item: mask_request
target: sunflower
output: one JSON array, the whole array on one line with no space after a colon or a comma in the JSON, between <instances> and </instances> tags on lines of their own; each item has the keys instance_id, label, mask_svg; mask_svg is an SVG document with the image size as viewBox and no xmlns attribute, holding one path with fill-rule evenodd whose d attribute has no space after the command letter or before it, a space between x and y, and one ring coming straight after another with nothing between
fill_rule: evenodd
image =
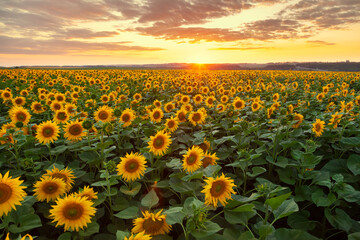
<instances>
[{"instance_id":1,"label":"sunflower","mask_svg":"<svg viewBox=\"0 0 360 240\"><path fill-rule=\"evenodd\" d=\"M77 196L81 197L85 197L88 199L86 200L91 200L98 199L97 194L98 193L94 191L93 188L88 187L90 186L85 186L84 189L80 190L78 194L77 192Z\"/></svg>"},{"instance_id":2,"label":"sunflower","mask_svg":"<svg viewBox=\"0 0 360 240\"><path fill-rule=\"evenodd\" d=\"M233 103L232 104L235 110L240 110L244 108L245 106L245 101L240 99L241 98L237 97L233 100Z\"/></svg>"},{"instance_id":3,"label":"sunflower","mask_svg":"<svg viewBox=\"0 0 360 240\"><path fill-rule=\"evenodd\" d=\"M183 155L183 169L186 171L191 173L195 171L201 167L202 166L202 162L201 159L203 158L204 154L201 148L197 146L193 146L190 150L190 147L185 155Z\"/></svg>"},{"instance_id":4,"label":"sunflower","mask_svg":"<svg viewBox=\"0 0 360 240\"><path fill-rule=\"evenodd\" d=\"M168 129L170 133L174 132L178 127L178 123L179 125L177 118L172 117L169 119L167 119L165 125L167 129Z\"/></svg>"},{"instance_id":5,"label":"sunflower","mask_svg":"<svg viewBox=\"0 0 360 240\"><path fill-rule=\"evenodd\" d=\"M322 101L325 96L325 94L323 93L319 93L316 97L316 98L319 102L323 102Z\"/></svg>"},{"instance_id":6,"label":"sunflower","mask_svg":"<svg viewBox=\"0 0 360 240\"><path fill-rule=\"evenodd\" d=\"M12 100L12 101L15 106L21 106L25 105L25 101L26 102L24 97L17 97Z\"/></svg>"},{"instance_id":7,"label":"sunflower","mask_svg":"<svg viewBox=\"0 0 360 240\"><path fill-rule=\"evenodd\" d=\"M105 105L97 109L97 110L94 114L94 119L97 121L107 122L111 122L113 113L113 109Z\"/></svg>"},{"instance_id":8,"label":"sunflower","mask_svg":"<svg viewBox=\"0 0 360 240\"><path fill-rule=\"evenodd\" d=\"M9 177L9 172L8 172L3 175L0 172L0 216L1 218L4 214L7 215L12 209L16 210L16 206L14 205L21 205L20 201L23 201L25 196L26 196L26 192L22 189L26 188L24 186L20 186L23 182L23 180L19 180L19 178L20 177L16 178Z\"/></svg>"},{"instance_id":9,"label":"sunflower","mask_svg":"<svg viewBox=\"0 0 360 240\"><path fill-rule=\"evenodd\" d=\"M68 192L72 187L73 182L74 184L74 180L73 180L75 177L72 170L70 170L67 168L60 170L54 166L52 170L46 170L47 172L43 175L46 176L50 176L54 178L60 179L64 181L66 185L66 192Z\"/></svg>"},{"instance_id":10,"label":"sunflower","mask_svg":"<svg viewBox=\"0 0 360 240\"><path fill-rule=\"evenodd\" d=\"M222 97L221 95L220 101L224 104L228 102L229 101L229 97L227 95L223 95Z\"/></svg>"},{"instance_id":11,"label":"sunflower","mask_svg":"<svg viewBox=\"0 0 360 240\"><path fill-rule=\"evenodd\" d=\"M157 108L153 109L152 111L150 111L149 115L150 113L150 118L152 122L161 122L161 118L162 120L164 113L163 115L163 111L159 108Z\"/></svg>"},{"instance_id":12,"label":"sunflower","mask_svg":"<svg viewBox=\"0 0 360 240\"><path fill-rule=\"evenodd\" d=\"M273 101L276 102L278 101L280 97L279 94L280 93L275 93L273 96Z\"/></svg>"},{"instance_id":13,"label":"sunflower","mask_svg":"<svg viewBox=\"0 0 360 240\"><path fill-rule=\"evenodd\" d=\"M181 102L182 104L186 104L190 102L190 97L186 95L183 95L181 98Z\"/></svg>"},{"instance_id":14,"label":"sunflower","mask_svg":"<svg viewBox=\"0 0 360 240\"><path fill-rule=\"evenodd\" d=\"M226 106L225 105L220 103L220 104L217 105L216 108L219 113L224 112L226 110Z\"/></svg>"},{"instance_id":15,"label":"sunflower","mask_svg":"<svg viewBox=\"0 0 360 240\"><path fill-rule=\"evenodd\" d=\"M55 112L59 110L63 109L63 106L61 102L60 102L55 101L50 104L50 109Z\"/></svg>"},{"instance_id":16,"label":"sunflower","mask_svg":"<svg viewBox=\"0 0 360 240\"><path fill-rule=\"evenodd\" d=\"M5 91L7 90L3 91L1 94L1 98L2 97L4 101L9 100L11 100L13 96L11 92L9 91Z\"/></svg>"},{"instance_id":17,"label":"sunflower","mask_svg":"<svg viewBox=\"0 0 360 240\"><path fill-rule=\"evenodd\" d=\"M222 175L219 177L214 178L210 177L205 180L206 184L204 188L201 192L205 194L205 204L210 205L214 205L212 206L217 207L218 203L218 200L224 207L227 203L227 199L231 199L231 194L235 194L235 192L232 188L237 185L234 184L234 180L224 176L223 172Z\"/></svg>"},{"instance_id":18,"label":"sunflower","mask_svg":"<svg viewBox=\"0 0 360 240\"><path fill-rule=\"evenodd\" d=\"M304 118L303 115L296 113L295 112L294 121L296 121L296 123L291 127L295 128L298 128L302 122Z\"/></svg>"},{"instance_id":19,"label":"sunflower","mask_svg":"<svg viewBox=\"0 0 360 240\"><path fill-rule=\"evenodd\" d=\"M0 132L0 138L4 138L4 140L0 140L0 144L3 144L10 143L14 144L14 140L12 136L13 135L11 135L6 132L6 129L1 129Z\"/></svg>"},{"instance_id":20,"label":"sunflower","mask_svg":"<svg viewBox=\"0 0 360 240\"><path fill-rule=\"evenodd\" d=\"M270 119L272 114L274 113L275 109L273 106L267 109L267 118L269 118Z\"/></svg>"},{"instance_id":21,"label":"sunflower","mask_svg":"<svg viewBox=\"0 0 360 240\"><path fill-rule=\"evenodd\" d=\"M70 117L67 111L62 109L63 110L60 110L56 111L54 116L53 119L54 122L59 124L60 123L66 123L69 119Z\"/></svg>"},{"instance_id":22,"label":"sunflower","mask_svg":"<svg viewBox=\"0 0 360 240\"><path fill-rule=\"evenodd\" d=\"M255 100L252 104L252 111L254 112L258 111L261 107L260 103L256 101Z\"/></svg>"},{"instance_id":23,"label":"sunflower","mask_svg":"<svg viewBox=\"0 0 360 240\"><path fill-rule=\"evenodd\" d=\"M138 102L140 102L142 99L142 95L140 93L136 93L135 95L134 93L133 99L137 101Z\"/></svg>"},{"instance_id":24,"label":"sunflower","mask_svg":"<svg viewBox=\"0 0 360 240\"><path fill-rule=\"evenodd\" d=\"M72 141L77 141L82 140L82 137L86 136L86 131L85 133L83 126L82 128L82 123L77 120L76 121L72 121L68 122L65 126L65 132L64 137L69 140Z\"/></svg>"},{"instance_id":25,"label":"sunflower","mask_svg":"<svg viewBox=\"0 0 360 240\"><path fill-rule=\"evenodd\" d=\"M211 154L207 152L206 152L202 161L202 166L205 168L210 165L216 165L216 161L219 159L216 155L216 153L212 154Z\"/></svg>"},{"instance_id":26,"label":"sunflower","mask_svg":"<svg viewBox=\"0 0 360 240\"><path fill-rule=\"evenodd\" d=\"M124 181L130 182L141 178L141 176L145 174L144 173L146 169L146 158L142 155L138 153L134 153L133 155L132 151L130 154L126 154L126 156L120 158L121 160L119 164L117 166L118 175L122 176L122 178L126 180Z\"/></svg>"},{"instance_id":27,"label":"sunflower","mask_svg":"<svg viewBox=\"0 0 360 240\"><path fill-rule=\"evenodd\" d=\"M27 109L26 109L22 107L15 106L9 110L9 114L12 121L12 123L16 124L17 122L21 122L25 125L27 125L29 123L31 116Z\"/></svg>"},{"instance_id":28,"label":"sunflower","mask_svg":"<svg viewBox=\"0 0 360 240\"><path fill-rule=\"evenodd\" d=\"M195 126L199 124L201 124L205 122L206 115L201 111L197 110L199 111L193 112L191 112L189 116L189 121Z\"/></svg>"},{"instance_id":29,"label":"sunflower","mask_svg":"<svg viewBox=\"0 0 360 240\"><path fill-rule=\"evenodd\" d=\"M128 108L126 109L125 109L122 113L120 117L120 122L124 123L123 124L123 127L127 127L127 126L131 125L132 122L135 118L135 113L132 109Z\"/></svg>"},{"instance_id":30,"label":"sunflower","mask_svg":"<svg viewBox=\"0 0 360 240\"><path fill-rule=\"evenodd\" d=\"M312 124L313 126L312 130L315 134L317 138L318 137L322 135L324 128L325 122L320 120L321 119L316 119L316 122Z\"/></svg>"},{"instance_id":31,"label":"sunflower","mask_svg":"<svg viewBox=\"0 0 360 240\"><path fill-rule=\"evenodd\" d=\"M333 128L336 129L341 120L341 117L344 115L340 114L338 113L340 112L336 112L336 113L331 115L332 117L329 121L328 125L333 125Z\"/></svg>"},{"instance_id":32,"label":"sunflower","mask_svg":"<svg viewBox=\"0 0 360 240\"><path fill-rule=\"evenodd\" d=\"M197 94L193 99L194 103L197 105L201 104L203 100L203 96L201 94Z\"/></svg>"},{"instance_id":33,"label":"sunflower","mask_svg":"<svg viewBox=\"0 0 360 240\"><path fill-rule=\"evenodd\" d=\"M139 232L136 236L133 234L132 233L130 237L129 235L129 238L125 236L124 239L125 240L149 240L153 238L149 235L145 234L145 231L141 231L143 232Z\"/></svg>"},{"instance_id":34,"label":"sunflower","mask_svg":"<svg viewBox=\"0 0 360 240\"><path fill-rule=\"evenodd\" d=\"M31 109L34 113L39 114L44 112L44 110L41 103L36 101L31 104Z\"/></svg>"},{"instance_id":35,"label":"sunflower","mask_svg":"<svg viewBox=\"0 0 360 240\"><path fill-rule=\"evenodd\" d=\"M76 113L76 108L77 108L75 104L70 103L66 103L64 107L64 108L68 113L70 116L74 116Z\"/></svg>"},{"instance_id":36,"label":"sunflower","mask_svg":"<svg viewBox=\"0 0 360 240\"><path fill-rule=\"evenodd\" d=\"M36 137L39 142L45 144L56 141L58 139L59 133L59 126L51 121L46 121L37 126L37 130Z\"/></svg>"},{"instance_id":37,"label":"sunflower","mask_svg":"<svg viewBox=\"0 0 360 240\"><path fill-rule=\"evenodd\" d=\"M176 113L176 118L177 118L179 122L185 122L186 120L186 111L182 109L180 111L179 109Z\"/></svg>"},{"instance_id":38,"label":"sunflower","mask_svg":"<svg viewBox=\"0 0 360 240\"><path fill-rule=\"evenodd\" d=\"M206 151L210 150L211 144L210 146L210 142L206 140L206 137L203 142L204 143L202 143L199 145L197 146L200 147L203 151L204 152L208 152Z\"/></svg>"},{"instance_id":39,"label":"sunflower","mask_svg":"<svg viewBox=\"0 0 360 240\"><path fill-rule=\"evenodd\" d=\"M91 222L91 217L95 215L96 209L92 207L93 203L85 197L81 197L74 195L70 195L64 198L60 198L56 200L56 205L52 205L52 209L50 209L50 216L53 220L53 222L57 222L56 227L60 225L64 225L64 230L66 231L70 228L74 231L79 231L80 227L82 229L87 226L87 224Z\"/></svg>"},{"instance_id":40,"label":"sunflower","mask_svg":"<svg viewBox=\"0 0 360 240\"><path fill-rule=\"evenodd\" d=\"M54 200L61 196L65 194L66 184L63 180L58 178L54 178L50 176L43 176L40 181L37 181L34 185L34 190L35 194L34 194L39 201L43 201L45 200L48 202L52 200Z\"/></svg>"},{"instance_id":41,"label":"sunflower","mask_svg":"<svg viewBox=\"0 0 360 240\"><path fill-rule=\"evenodd\" d=\"M101 96L101 101L104 103L108 103L109 101L110 100L108 95L105 94Z\"/></svg>"},{"instance_id":42,"label":"sunflower","mask_svg":"<svg viewBox=\"0 0 360 240\"><path fill-rule=\"evenodd\" d=\"M148 211L142 212L143 217L141 218L137 218L133 220L134 226L132 229L133 234L134 233L139 233L144 231L146 232L144 233L152 236L165 234L169 233L171 229L171 225L168 225L166 221L166 215L162 214L161 214L163 210L161 210L155 214Z\"/></svg>"},{"instance_id":43,"label":"sunflower","mask_svg":"<svg viewBox=\"0 0 360 240\"><path fill-rule=\"evenodd\" d=\"M57 102L64 102L66 99L65 95L62 93L56 93L54 97Z\"/></svg>"},{"instance_id":44,"label":"sunflower","mask_svg":"<svg viewBox=\"0 0 360 240\"><path fill-rule=\"evenodd\" d=\"M161 104L162 105L160 101L159 100L155 100L153 103L156 108L161 108Z\"/></svg>"},{"instance_id":45,"label":"sunflower","mask_svg":"<svg viewBox=\"0 0 360 240\"><path fill-rule=\"evenodd\" d=\"M164 105L164 107L165 112L167 112L167 113L171 111L175 108L174 104L171 102L167 103Z\"/></svg>"},{"instance_id":46,"label":"sunflower","mask_svg":"<svg viewBox=\"0 0 360 240\"><path fill-rule=\"evenodd\" d=\"M216 97L210 96L208 97L207 97L205 101L206 105L206 106L210 108L214 106L214 103L216 99L214 98Z\"/></svg>"},{"instance_id":47,"label":"sunflower","mask_svg":"<svg viewBox=\"0 0 360 240\"><path fill-rule=\"evenodd\" d=\"M155 155L158 156L162 156L167 150L169 146L172 142L171 138L170 140L170 135L163 131L158 131L155 136L150 136L150 140L148 144L151 152Z\"/></svg>"}]
</instances>

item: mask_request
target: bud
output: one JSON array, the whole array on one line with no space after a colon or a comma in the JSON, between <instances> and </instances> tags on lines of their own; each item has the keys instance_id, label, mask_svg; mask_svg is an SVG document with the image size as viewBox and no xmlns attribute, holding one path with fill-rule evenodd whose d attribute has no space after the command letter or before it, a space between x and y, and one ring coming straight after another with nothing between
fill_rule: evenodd
<instances>
[{"instance_id":1,"label":"bud","mask_svg":"<svg viewBox=\"0 0 360 240\"><path fill-rule=\"evenodd\" d=\"M112 160L108 161L110 162L105 163L105 168L106 168L108 172L112 172L115 171L116 167L116 163Z\"/></svg>"},{"instance_id":2,"label":"bud","mask_svg":"<svg viewBox=\"0 0 360 240\"><path fill-rule=\"evenodd\" d=\"M17 122L16 122L15 126L18 128L22 128L24 126L23 122L19 121Z\"/></svg>"},{"instance_id":3,"label":"bud","mask_svg":"<svg viewBox=\"0 0 360 240\"><path fill-rule=\"evenodd\" d=\"M96 99L97 97L97 95L95 94L91 94L91 99Z\"/></svg>"},{"instance_id":4,"label":"bud","mask_svg":"<svg viewBox=\"0 0 360 240\"><path fill-rule=\"evenodd\" d=\"M116 109L114 110L114 114L116 117L120 117L121 115L121 110L120 109Z\"/></svg>"},{"instance_id":5,"label":"bud","mask_svg":"<svg viewBox=\"0 0 360 240\"><path fill-rule=\"evenodd\" d=\"M83 121L82 125L84 128L84 129L88 130L92 128L93 124L90 120L86 120L84 121Z\"/></svg>"},{"instance_id":6,"label":"bud","mask_svg":"<svg viewBox=\"0 0 360 240\"><path fill-rule=\"evenodd\" d=\"M282 107L280 111L281 115L286 115L287 113L287 109Z\"/></svg>"},{"instance_id":7,"label":"bud","mask_svg":"<svg viewBox=\"0 0 360 240\"><path fill-rule=\"evenodd\" d=\"M112 124L110 123L106 123L105 125L104 123L103 129L105 133L105 134L110 135L112 132L114 128Z\"/></svg>"}]
</instances>

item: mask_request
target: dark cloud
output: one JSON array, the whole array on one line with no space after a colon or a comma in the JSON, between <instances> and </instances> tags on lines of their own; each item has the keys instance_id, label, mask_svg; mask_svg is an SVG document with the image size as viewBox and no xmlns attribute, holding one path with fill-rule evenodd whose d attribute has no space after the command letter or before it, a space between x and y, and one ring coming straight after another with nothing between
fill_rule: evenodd
<instances>
[{"instance_id":1,"label":"dark cloud","mask_svg":"<svg viewBox=\"0 0 360 240\"><path fill-rule=\"evenodd\" d=\"M27 38L16 38L4 36L0 36L0 42L2 43L0 46L0 54L23 54L46 55L71 54L77 54L82 52L95 51L107 51L111 52L118 51L156 51L165 50L162 48L158 48L126 45L122 42L106 42L96 43L88 42L59 40L55 39L45 40L35 40Z\"/></svg>"}]
</instances>

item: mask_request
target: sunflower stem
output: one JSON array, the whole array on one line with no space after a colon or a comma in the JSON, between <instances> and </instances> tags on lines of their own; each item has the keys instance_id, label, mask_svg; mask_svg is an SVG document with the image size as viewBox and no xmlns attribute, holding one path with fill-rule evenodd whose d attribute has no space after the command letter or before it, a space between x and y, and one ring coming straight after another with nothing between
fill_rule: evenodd
<instances>
[{"instance_id":1,"label":"sunflower stem","mask_svg":"<svg viewBox=\"0 0 360 240\"><path fill-rule=\"evenodd\" d=\"M222 210L216 214L209 219L209 221L210 221L216 217L224 212L224 210Z\"/></svg>"}]
</instances>

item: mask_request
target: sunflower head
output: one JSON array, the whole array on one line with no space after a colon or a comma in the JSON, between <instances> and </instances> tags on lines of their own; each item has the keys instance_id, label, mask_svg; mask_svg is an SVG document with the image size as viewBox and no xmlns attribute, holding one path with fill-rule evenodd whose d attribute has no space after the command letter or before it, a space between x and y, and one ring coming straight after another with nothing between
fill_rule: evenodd
<instances>
[{"instance_id":1,"label":"sunflower head","mask_svg":"<svg viewBox=\"0 0 360 240\"><path fill-rule=\"evenodd\" d=\"M81 140L85 135L86 137L86 132L85 132L81 122L80 123L77 119L76 121L72 121L68 122L65 126L65 135L64 133L65 138L71 141L77 141Z\"/></svg>"},{"instance_id":2,"label":"sunflower head","mask_svg":"<svg viewBox=\"0 0 360 240\"><path fill-rule=\"evenodd\" d=\"M86 200L91 200L98 199L97 192L94 191L93 188L88 187L90 186L85 186L84 189L80 190L78 194L77 192L77 196L81 197L85 197L88 199Z\"/></svg>"},{"instance_id":3,"label":"sunflower head","mask_svg":"<svg viewBox=\"0 0 360 240\"><path fill-rule=\"evenodd\" d=\"M113 109L105 105L101 107L97 109L97 110L94 114L94 118L96 121L109 122L112 120L113 114Z\"/></svg>"},{"instance_id":4,"label":"sunflower head","mask_svg":"<svg viewBox=\"0 0 360 240\"><path fill-rule=\"evenodd\" d=\"M164 155L164 154L170 145L172 141L170 138L170 135L163 131L158 131L155 136L150 136L149 146L150 152L157 156L161 156Z\"/></svg>"},{"instance_id":5,"label":"sunflower head","mask_svg":"<svg viewBox=\"0 0 360 240\"><path fill-rule=\"evenodd\" d=\"M191 173L195 171L201 167L202 165L202 161L201 161L204 155L204 154L201 148L197 146L193 146L190 150L190 147L185 155L183 155L183 169L186 171Z\"/></svg>"},{"instance_id":6,"label":"sunflower head","mask_svg":"<svg viewBox=\"0 0 360 240\"><path fill-rule=\"evenodd\" d=\"M87 224L91 222L91 217L95 215L96 210L93 206L93 202L89 200L85 197L82 197L74 195L70 195L64 198L58 198L55 205L52 205L52 209L50 211L50 216L53 220L53 222L56 222L56 227L60 225L64 225L64 230L66 231L69 229L77 231L87 226Z\"/></svg>"},{"instance_id":7,"label":"sunflower head","mask_svg":"<svg viewBox=\"0 0 360 240\"><path fill-rule=\"evenodd\" d=\"M164 113L163 115L163 111L159 108L157 108L153 109L150 113L150 118L152 122L161 122L161 118L162 120Z\"/></svg>"},{"instance_id":8,"label":"sunflower head","mask_svg":"<svg viewBox=\"0 0 360 240\"><path fill-rule=\"evenodd\" d=\"M34 194L39 201L43 201L45 200L48 202L54 200L55 200L66 192L66 186L65 182L61 179L48 176L44 176L41 180L36 182L34 186L34 190L35 194Z\"/></svg>"},{"instance_id":9,"label":"sunflower head","mask_svg":"<svg viewBox=\"0 0 360 240\"><path fill-rule=\"evenodd\" d=\"M204 188L201 192L205 194L205 204L210 205L214 205L212 206L217 207L219 201L224 207L227 203L227 199L231 199L231 194L235 194L233 187L237 186L234 184L234 180L230 179L229 177L225 177L223 173L221 176L215 178L209 177L209 178L205 180L206 184Z\"/></svg>"},{"instance_id":10,"label":"sunflower head","mask_svg":"<svg viewBox=\"0 0 360 240\"><path fill-rule=\"evenodd\" d=\"M123 127L127 127L127 126L131 125L132 122L135 118L135 113L132 109L128 108L126 109L125 109L122 113L120 117L120 122L124 123L123 124Z\"/></svg>"},{"instance_id":11,"label":"sunflower head","mask_svg":"<svg viewBox=\"0 0 360 240\"><path fill-rule=\"evenodd\" d=\"M199 124L201 124L205 122L206 114L205 115L203 111L197 110L199 111L193 112L191 112L189 116L189 121L195 126Z\"/></svg>"},{"instance_id":12,"label":"sunflower head","mask_svg":"<svg viewBox=\"0 0 360 240\"><path fill-rule=\"evenodd\" d=\"M21 205L21 201L23 201L25 196L26 196L26 192L22 189L26 188L23 186L19 186L24 182L18 178L13 178L10 176L9 178L9 172L8 172L3 175L0 172L0 216L1 218L4 214L7 215L12 209L16 209L16 205Z\"/></svg>"},{"instance_id":13,"label":"sunflower head","mask_svg":"<svg viewBox=\"0 0 360 240\"><path fill-rule=\"evenodd\" d=\"M325 126L325 122L319 119L316 119L316 122L312 124L313 126L312 130L315 134L317 138L318 137L321 136L324 130Z\"/></svg>"},{"instance_id":14,"label":"sunflower head","mask_svg":"<svg viewBox=\"0 0 360 240\"><path fill-rule=\"evenodd\" d=\"M158 211L160 212L155 213L151 213L147 211L143 212L142 211L143 217L141 218L137 218L133 221L134 225L133 229L132 230L133 233L139 233L144 231L146 235L147 234L153 236L165 234L169 233L171 229L171 225L168 225L166 221L166 215L162 214L162 210Z\"/></svg>"},{"instance_id":15,"label":"sunflower head","mask_svg":"<svg viewBox=\"0 0 360 240\"><path fill-rule=\"evenodd\" d=\"M124 181L130 182L141 178L141 176L145 174L144 173L146 169L146 158L142 155L138 153L133 154L132 151L130 154L126 154L125 157L120 157L121 161L120 162L117 166L118 175L120 175L126 180Z\"/></svg>"},{"instance_id":16,"label":"sunflower head","mask_svg":"<svg viewBox=\"0 0 360 240\"><path fill-rule=\"evenodd\" d=\"M72 170L70 170L67 168L60 170L54 166L52 170L47 170L47 172L43 175L46 176L50 176L54 178L60 179L65 182L66 186L66 192L68 192L72 187L73 182L74 184L74 179L75 177Z\"/></svg>"},{"instance_id":17,"label":"sunflower head","mask_svg":"<svg viewBox=\"0 0 360 240\"><path fill-rule=\"evenodd\" d=\"M210 165L214 165L218 164L215 162L219 159L216 155L216 153L213 154L206 152L203 159L202 160L202 166L205 168Z\"/></svg>"},{"instance_id":18,"label":"sunflower head","mask_svg":"<svg viewBox=\"0 0 360 240\"><path fill-rule=\"evenodd\" d=\"M177 118L172 117L168 119L167 118L165 125L167 129L168 129L170 133L174 132L178 127L178 123L179 125Z\"/></svg>"},{"instance_id":19,"label":"sunflower head","mask_svg":"<svg viewBox=\"0 0 360 240\"><path fill-rule=\"evenodd\" d=\"M48 122L44 122L37 126L37 130L36 137L39 142L45 144L52 142L53 142L58 139L59 133L60 132L59 127L56 123L54 123L51 121L46 121Z\"/></svg>"},{"instance_id":20,"label":"sunflower head","mask_svg":"<svg viewBox=\"0 0 360 240\"><path fill-rule=\"evenodd\" d=\"M24 108L20 106L15 106L9 110L9 114L11 119L14 124L17 122L23 122L24 125L26 125L29 123L31 116L27 109Z\"/></svg>"},{"instance_id":21,"label":"sunflower head","mask_svg":"<svg viewBox=\"0 0 360 240\"><path fill-rule=\"evenodd\" d=\"M142 231L135 235L133 234L130 235L129 238L127 237L124 238L124 240L149 240L153 238L149 235L145 234L145 231Z\"/></svg>"}]
</instances>

